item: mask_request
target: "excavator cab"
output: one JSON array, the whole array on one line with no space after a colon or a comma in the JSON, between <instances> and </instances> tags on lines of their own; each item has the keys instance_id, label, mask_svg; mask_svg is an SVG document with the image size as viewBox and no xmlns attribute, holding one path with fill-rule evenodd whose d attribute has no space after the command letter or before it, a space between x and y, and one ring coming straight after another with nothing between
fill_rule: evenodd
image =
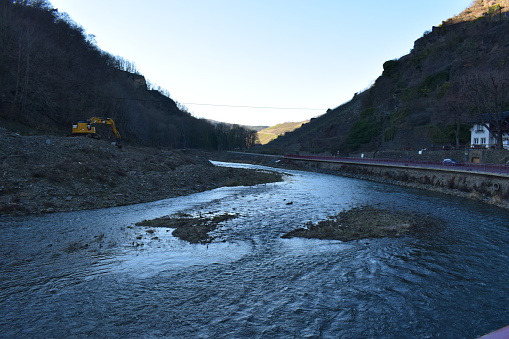
<instances>
[{"instance_id":1,"label":"excavator cab","mask_svg":"<svg viewBox=\"0 0 509 339\"><path fill-rule=\"evenodd\" d=\"M96 130L94 126L91 126L91 124L85 120L79 120L81 121L74 122L72 128L72 133L76 135L82 134L85 135L89 135L91 136L96 134Z\"/></svg>"},{"instance_id":2,"label":"excavator cab","mask_svg":"<svg viewBox=\"0 0 509 339\"><path fill-rule=\"evenodd\" d=\"M120 148L121 146L120 142L121 136L116 127L114 122L112 118L97 117L93 117L87 120L80 120L73 123L72 128L72 135L76 136L80 135L85 136L96 138L100 138L96 131L94 124L105 124L110 126L117 139L115 145Z\"/></svg>"}]
</instances>

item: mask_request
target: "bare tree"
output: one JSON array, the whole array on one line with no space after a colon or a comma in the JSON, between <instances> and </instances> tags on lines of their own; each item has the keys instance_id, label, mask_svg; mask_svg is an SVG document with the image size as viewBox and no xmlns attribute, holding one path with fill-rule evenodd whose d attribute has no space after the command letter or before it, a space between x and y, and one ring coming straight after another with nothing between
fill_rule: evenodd
<instances>
[{"instance_id":1,"label":"bare tree","mask_svg":"<svg viewBox=\"0 0 509 339\"><path fill-rule=\"evenodd\" d=\"M465 77L462 81L463 88L465 89L465 94L479 118L481 122L492 134L496 140L496 148L501 149L503 146L503 134L508 126L507 116L504 112L509 103L509 74L508 70L493 72L479 72Z\"/></svg>"},{"instance_id":2,"label":"bare tree","mask_svg":"<svg viewBox=\"0 0 509 339\"><path fill-rule=\"evenodd\" d=\"M20 114L23 114L26 108L27 98L30 89L29 87L32 74L33 55L34 51L33 46L35 39L35 29L31 26L27 25L19 28L17 44L17 56L16 79L16 87L14 99L15 105L19 107Z\"/></svg>"}]
</instances>

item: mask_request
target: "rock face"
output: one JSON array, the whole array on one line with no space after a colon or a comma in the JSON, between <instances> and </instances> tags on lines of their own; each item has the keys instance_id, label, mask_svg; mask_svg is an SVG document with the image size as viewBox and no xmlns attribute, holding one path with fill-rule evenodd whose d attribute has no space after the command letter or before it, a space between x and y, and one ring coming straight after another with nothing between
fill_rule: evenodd
<instances>
[{"instance_id":1,"label":"rock face","mask_svg":"<svg viewBox=\"0 0 509 339\"><path fill-rule=\"evenodd\" d=\"M247 185L281 180L280 174L215 166L206 159L172 150L166 151L150 148L125 147L121 150L105 141L81 137L22 136L0 128L0 214L23 214L92 209L145 202L194 193L223 186Z\"/></svg>"}]
</instances>

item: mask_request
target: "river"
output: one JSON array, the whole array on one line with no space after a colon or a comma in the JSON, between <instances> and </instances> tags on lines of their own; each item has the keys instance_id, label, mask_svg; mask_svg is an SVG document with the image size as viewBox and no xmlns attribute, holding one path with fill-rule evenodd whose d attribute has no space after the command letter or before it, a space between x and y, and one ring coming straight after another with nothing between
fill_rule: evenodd
<instances>
[{"instance_id":1,"label":"river","mask_svg":"<svg viewBox=\"0 0 509 339\"><path fill-rule=\"evenodd\" d=\"M230 187L149 203L105 209L21 217L0 216L1 243L0 294L0 338L292 338L475 338L509 324L509 211L460 198L430 192L330 175L287 170L285 182L246 187ZM394 239L374 239L345 242L328 240L280 239L281 235L310 221L315 222L362 204L438 217L442 223L437 230ZM200 213L221 212L238 213L238 218L230 220L215 232L218 241L207 245L189 244L173 237L170 229L134 226L136 222L177 212ZM217 163L223 165L254 167L258 166Z\"/></svg>"}]
</instances>

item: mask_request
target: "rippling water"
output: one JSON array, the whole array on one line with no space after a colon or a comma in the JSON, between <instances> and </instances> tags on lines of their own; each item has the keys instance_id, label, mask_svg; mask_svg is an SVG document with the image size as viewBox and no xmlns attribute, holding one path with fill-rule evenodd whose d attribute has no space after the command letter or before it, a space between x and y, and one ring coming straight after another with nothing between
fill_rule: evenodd
<instances>
[{"instance_id":1,"label":"rippling water","mask_svg":"<svg viewBox=\"0 0 509 339\"><path fill-rule=\"evenodd\" d=\"M0 337L27 338L37 337L180 338L236 337L278 338L299 337L364 338L473 338L509 324L509 211L449 196L322 174L287 171L292 174L285 182L251 187L222 188L189 196L118 208L26 217L0 217L2 240L0 278ZM374 239L349 242L279 238L285 233L310 221L315 222L346 209L366 204L429 215L443 220L440 229L397 239ZM222 241L208 245L190 245L171 236L171 230L136 227L136 222L178 212L205 213L215 211L238 213L240 217L229 221L214 234Z\"/></svg>"}]
</instances>

